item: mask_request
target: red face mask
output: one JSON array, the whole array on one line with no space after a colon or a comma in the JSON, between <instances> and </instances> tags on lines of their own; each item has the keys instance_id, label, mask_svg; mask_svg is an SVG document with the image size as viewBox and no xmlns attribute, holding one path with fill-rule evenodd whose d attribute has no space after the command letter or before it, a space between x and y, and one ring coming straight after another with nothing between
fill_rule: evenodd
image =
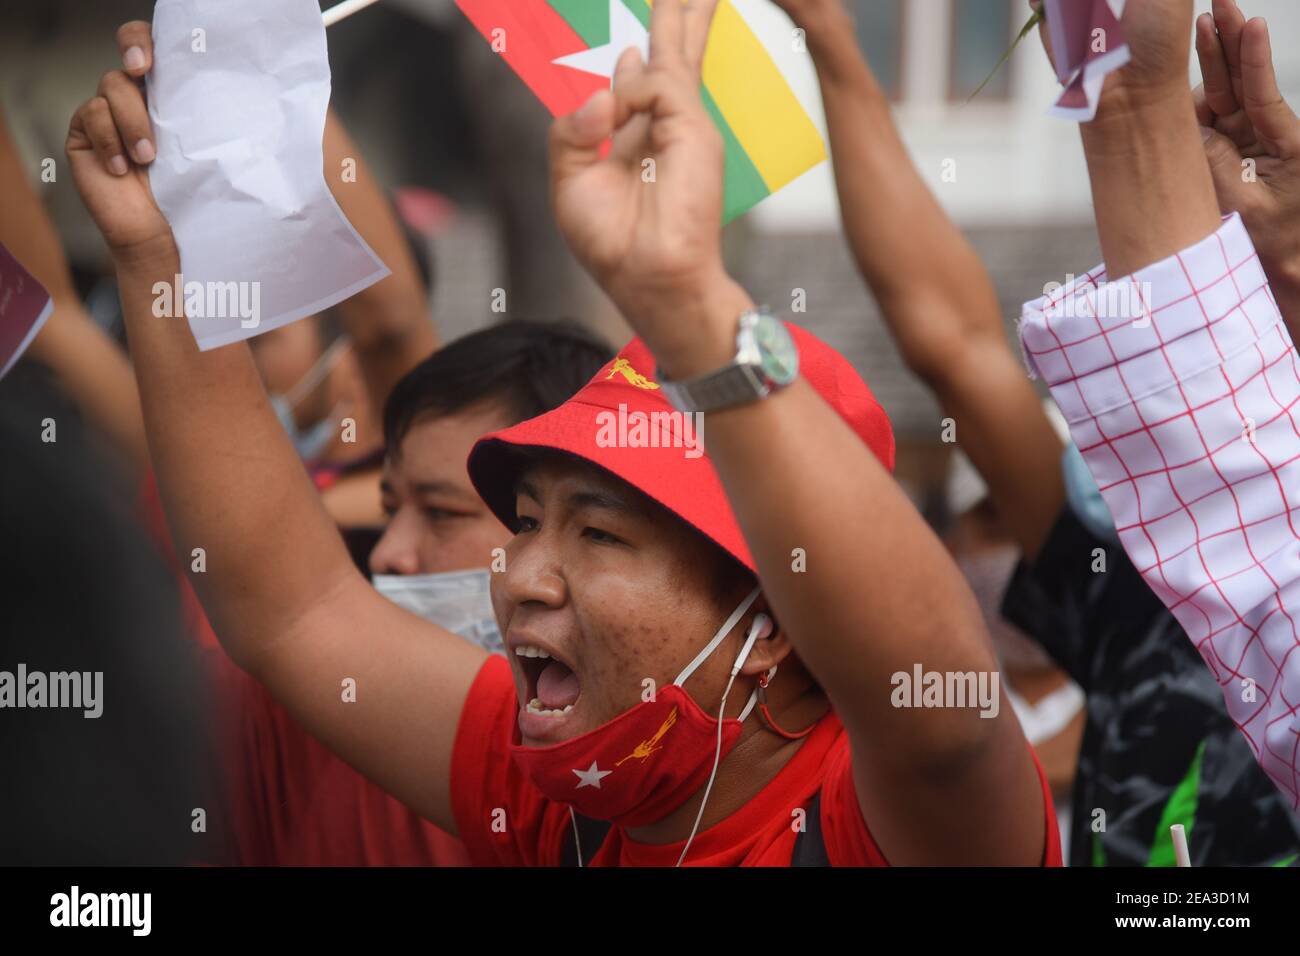
<instances>
[{"instance_id":1,"label":"red face mask","mask_svg":"<svg viewBox=\"0 0 1300 956\"><path fill-rule=\"evenodd\" d=\"M641 702L600 727L562 743L540 748L512 745L511 757L538 789L549 798L568 805L582 815L628 828L656 822L678 808L707 781L716 760L727 754L739 739L742 725L757 700L755 692L738 718L719 721L701 709L680 685L714 652L755 600L760 589L755 589L737 608L701 652L656 699ZM755 625L733 667L733 675L742 665L759 633Z\"/></svg>"}]
</instances>

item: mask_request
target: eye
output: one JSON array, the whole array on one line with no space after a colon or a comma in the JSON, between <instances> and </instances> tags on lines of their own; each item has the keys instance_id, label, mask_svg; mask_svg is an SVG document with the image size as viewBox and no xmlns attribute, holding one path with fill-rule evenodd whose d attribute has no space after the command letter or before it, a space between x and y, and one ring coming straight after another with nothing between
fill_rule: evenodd
<instances>
[{"instance_id":1,"label":"eye","mask_svg":"<svg viewBox=\"0 0 1300 956\"><path fill-rule=\"evenodd\" d=\"M582 535L600 543L617 544L624 544L625 542L616 536L597 528L588 526L582 531Z\"/></svg>"},{"instance_id":2,"label":"eye","mask_svg":"<svg viewBox=\"0 0 1300 956\"><path fill-rule=\"evenodd\" d=\"M424 513L428 519L434 522L442 521L463 516L458 513L435 507L429 507L424 509Z\"/></svg>"},{"instance_id":3,"label":"eye","mask_svg":"<svg viewBox=\"0 0 1300 956\"><path fill-rule=\"evenodd\" d=\"M516 535L531 531L536 530L538 523L534 518L527 516L517 516L515 520L515 525L514 530Z\"/></svg>"}]
</instances>

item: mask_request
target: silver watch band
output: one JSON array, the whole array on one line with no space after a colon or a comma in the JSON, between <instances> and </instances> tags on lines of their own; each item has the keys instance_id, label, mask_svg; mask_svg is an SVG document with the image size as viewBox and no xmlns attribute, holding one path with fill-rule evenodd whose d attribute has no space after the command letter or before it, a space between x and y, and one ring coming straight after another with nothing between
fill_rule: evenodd
<instances>
[{"instance_id":1,"label":"silver watch band","mask_svg":"<svg viewBox=\"0 0 1300 956\"><path fill-rule=\"evenodd\" d=\"M687 412L709 412L733 406L764 397L771 391L770 386L756 375L752 366L733 364L688 382L677 382L659 381L665 396L677 410Z\"/></svg>"}]
</instances>

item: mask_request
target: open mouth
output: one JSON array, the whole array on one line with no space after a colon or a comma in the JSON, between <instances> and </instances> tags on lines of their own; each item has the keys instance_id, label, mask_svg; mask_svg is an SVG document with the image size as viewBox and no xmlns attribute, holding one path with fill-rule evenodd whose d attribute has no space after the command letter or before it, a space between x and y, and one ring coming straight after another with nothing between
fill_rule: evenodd
<instances>
[{"instance_id":1,"label":"open mouth","mask_svg":"<svg viewBox=\"0 0 1300 956\"><path fill-rule=\"evenodd\" d=\"M560 717L573 711L581 691L579 678L572 668L545 650L534 645L520 644L514 647L514 654L521 668L525 683L524 708L527 713L542 717Z\"/></svg>"}]
</instances>

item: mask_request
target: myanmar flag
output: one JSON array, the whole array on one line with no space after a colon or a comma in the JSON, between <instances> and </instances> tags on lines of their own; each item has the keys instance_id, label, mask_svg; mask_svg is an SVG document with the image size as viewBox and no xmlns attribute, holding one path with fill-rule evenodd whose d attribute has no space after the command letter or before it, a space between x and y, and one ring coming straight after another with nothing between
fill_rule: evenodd
<instances>
[{"instance_id":1,"label":"myanmar flag","mask_svg":"<svg viewBox=\"0 0 1300 956\"><path fill-rule=\"evenodd\" d=\"M817 130L767 52L729 0L722 0L717 9L703 66L703 100L724 138L726 150L724 220L728 222L825 159L826 149ZM456 0L459 7L555 116L575 112L599 89L609 89L614 65L623 51L635 45L647 52L652 0Z\"/></svg>"}]
</instances>

